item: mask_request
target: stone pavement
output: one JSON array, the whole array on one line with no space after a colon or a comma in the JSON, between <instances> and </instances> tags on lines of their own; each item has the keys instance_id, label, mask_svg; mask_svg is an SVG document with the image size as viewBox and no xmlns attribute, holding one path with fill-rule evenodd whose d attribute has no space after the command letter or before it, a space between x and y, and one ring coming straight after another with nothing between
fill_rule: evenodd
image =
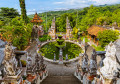
<instances>
[{"instance_id":1,"label":"stone pavement","mask_svg":"<svg viewBox=\"0 0 120 84\"><path fill-rule=\"evenodd\" d=\"M73 76L50 76L44 80L41 84L82 84L78 79Z\"/></svg>"}]
</instances>

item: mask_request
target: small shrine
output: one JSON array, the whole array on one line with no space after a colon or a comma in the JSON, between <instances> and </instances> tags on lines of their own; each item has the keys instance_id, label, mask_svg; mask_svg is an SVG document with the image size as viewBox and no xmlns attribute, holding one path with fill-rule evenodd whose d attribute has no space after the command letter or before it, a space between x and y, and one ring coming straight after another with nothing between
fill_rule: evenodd
<instances>
[{"instance_id":1,"label":"small shrine","mask_svg":"<svg viewBox=\"0 0 120 84\"><path fill-rule=\"evenodd\" d=\"M70 25L70 23L68 18L67 16L66 23L66 39L68 39L72 37L72 29Z\"/></svg>"},{"instance_id":2,"label":"small shrine","mask_svg":"<svg viewBox=\"0 0 120 84\"><path fill-rule=\"evenodd\" d=\"M36 12L32 21L31 19L31 23L32 23L37 25L42 23L43 21L38 15Z\"/></svg>"},{"instance_id":3,"label":"small shrine","mask_svg":"<svg viewBox=\"0 0 120 84\"><path fill-rule=\"evenodd\" d=\"M44 31L42 26L38 26L44 21L40 19L42 18L39 17L37 13L34 15L34 17L32 21L31 19L31 23L35 24L34 25L32 29L32 34L31 32L32 40L32 41L36 39L36 38L40 38L39 37L44 35Z\"/></svg>"},{"instance_id":4,"label":"small shrine","mask_svg":"<svg viewBox=\"0 0 120 84\"><path fill-rule=\"evenodd\" d=\"M56 31L55 24L55 16L54 19L52 21L51 28L49 28L48 33L49 36L53 39L55 39L56 35Z\"/></svg>"}]
</instances>

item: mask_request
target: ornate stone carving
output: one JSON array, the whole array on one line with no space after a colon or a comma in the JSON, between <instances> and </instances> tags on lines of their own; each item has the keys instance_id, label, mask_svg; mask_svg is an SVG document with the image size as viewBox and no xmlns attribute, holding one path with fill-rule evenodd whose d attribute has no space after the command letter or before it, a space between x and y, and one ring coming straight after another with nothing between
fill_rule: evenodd
<instances>
[{"instance_id":1,"label":"ornate stone carving","mask_svg":"<svg viewBox=\"0 0 120 84\"><path fill-rule=\"evenodd\" d=\"M14 72L16 71L18 62L16 61L13 48L11 44L12 43L8 43L5 47L5 52L4 50L5 56L3 63L5 67L5 70L8 76L13 76L17 73Z\"/></svg>"},{"instance_id":2,"label":"ornate stone carving","mask_svg":"<svg viewBox=\"0 0 120 84\"><path fill-rule=\"evenodd\" d=\"M117 66L118 64L116 61L116 55L115 57L116 50L115 46L112 42L106 47L106 51L105 58L103 61L104 65L100 70L100 72L103 76L104 77L108 79L113 79L116 72L118 72Z\"/></svg>"},{"instance_id":3,"label":"ornate stone carving","mask_svg":"<svg viewBox=\"0 0 120 84\"><path fill-rule=\"evenodd\" d=\"M93 49L93 53L90 60L89 69L89 73L92 75L96 75L97 69L97 62L96 57L97 55L95 49Z\"/></svg>"},{"instance_id":4,"label":"ornate stone carving","mask_svg":"<svg viewBox=\"0 0 120 84\"><path fill-rule=\"evenodd\" d=\"M31 38L32 36L32 41L39 37L39 30L37 26L38 25L34 25L32 29Z\"/></svg>"},{"instance_id":5,"label":"ornate stone carving","mask_svg":"<svg viewBox=\"0 0 120 84\"><path fill-rule=\"evenodd\" d=\"M27 52L27 68L31 68L32 66L32 58L31 53L28 54Z\"/></svg>"}]
</instances>

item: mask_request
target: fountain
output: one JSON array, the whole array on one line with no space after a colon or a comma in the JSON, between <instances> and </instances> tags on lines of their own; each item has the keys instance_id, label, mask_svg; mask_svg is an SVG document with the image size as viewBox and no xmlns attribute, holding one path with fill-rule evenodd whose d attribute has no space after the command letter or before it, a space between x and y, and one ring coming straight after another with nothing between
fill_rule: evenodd
<instances>
[{"instance_id":1,"label":"fountain","mask_svg":"<svg viewBox=\"0 0 120 84\"><path fill-rule=\"evenodd\" d=\"M62 48L65 47L64 39L61 38L64 36L60 35L59 35L57 40L56 47L59 48L59 64L63 64L63 53Z\"/></svg>"}]
</instances>

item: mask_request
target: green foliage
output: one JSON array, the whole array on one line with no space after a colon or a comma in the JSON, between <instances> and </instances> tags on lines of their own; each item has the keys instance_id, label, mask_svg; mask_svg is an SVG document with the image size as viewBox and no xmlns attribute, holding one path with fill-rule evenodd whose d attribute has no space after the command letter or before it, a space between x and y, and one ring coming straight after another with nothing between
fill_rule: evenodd
<instances>
[{"instance_id":1,"label":"green foliage","mask_svg":"<svg viewBox=\"0 0 120 84\"><path fill-rule=\"evenodd\" d=\"M0 20L4 20L6 18L16 18L14 17L19 16L19 14L17 10L13 8L3 7L1 7L0 10Z\"/></svg>"},{"instance_id":2,"label":"green foliage","mask_svg":"<svg viewBox=\"0 0 120 84\"><path fill-rule=\"evenodd\" d=\"M26 63L27 64L25 60L21 60L21 63L23 67L26 67Z\"/></svg>"},{"instance_id":3,"label":"green foliage","mask_svg":"<svg viewBox=\"0 0 120 84\"><path fill-rule=\"evenodd\" d=\"M0 10L0 28L4 27L2 26L8 25L11 20L17 16L19 16L19 14L17 10L13 8L3 7L1 7Z\"/></svg>"},{"instance_id":4,"label":"green foliage","mask_svg":"<svg viewBox=\"0 0 120 84\"><path fill-rule=\"evenodd\" d=\"M104 47L92 45L93 48L97 51L104 51L106 49Z\"/></svg>"},{"instance_id":5,"label":"green foliage","mask_svg":"<svg viewBox=\"0 0 120 84\"><path fill-rule=\"evenodd\" d=\"M54 52L56 54L56 58L58 61L59 57L59 47L58 49L55 45L56 42L51 42L53 43L49 43L45 45L41 48L42 55L43 55L48 58L53 60L54 58ZM72 43L67 42L66 45L65 49L64 47L63 50L63 58L65 59L66 54L68 54L69 59L72 59L80 55L78 54L81 53L82 49L77 45Z\"/></svg>"},{"instance_id":6,"label":"green foliage","mask_svg":"<svg viewBox=\"0 0 120 84\"><path fill-rule=\"evenodd\" d=\"M25 21L25 23L28 23L28 18L27 17L25 4L25 0L19 0L21 11L21 16L23 21Z\"/></svg>"},{"instance_id":7,"label":"green foliage","mask_svg":"<svg viewBox=\"0 0 120 84\"><path fill-rule=\"evenodd\" d=\"M75 27L74 27L72 32L73 36L73 37L77 39L78 37L78 29Z\"/></svg>"},{"instance_id":8,"label":"green foliage","mask_svg":"<svg viewBox=\"0 0 120 84\"><path fill-rule=\"evenodd\" d=\"M82 52L82 49L77 45L72 43L66 42L66 46L63 50L63 55L66 56L64 55L68 54L68 57L71 59L76 58L76 57L80 55L78 54Z\"/></svg>"},{"instance_id":9,"label":"green foliage","mask_svg":"<svg viewBox=\"0 0 120 84\"><path fill-rule=\"evenodd\" d=\"M14 46L15 46L20 50L21 50L25 49L29 42L29 40L31 37L32 27L33 25L29 23L30 24L25 25L24 22L25 21L21 21L23 20L19 17L17 17L13 19L12 20L9 25L2 27L6 30L3 34L3 37L8 41L12 42Z\"/></svg>"},{"instance_id":10,"label":"green foliage","mask_svg":"<svg viewBox=\"0 0 120 84\"><path fill-rule=\"evenodd\" d=\"M100 17L98 18L97 19L97 23L95 24L100 25L102 26L106 19L106 17Z\"/></svg>"},{"instance_id":11,"label":"green foliage","mask_svg":"<svg viewBox=\"0 0 120 84\"><path fill-rule=\"evenodd\" d=\"M113 42L118 39L119 34L120 36L119 32L118 32L111 30L106 30L102 32L100 32L98 33L98 37L96 38L99 38L99 41L102 47L104 47L110 43L112 41Z\"/></svg>"},{"instance_id":12,"label":"green foliage","mask_svg":"<svg viewBox=\"0 0 120 84\"><path fill-rule=\"evenodd\" d=\"M47 41L49 39L50 41L51 37L47 35L43 35L42 37L39 37L39 40L42 42Z\"/></svg>"},{"instance_id":13,"label":"green foliage","mask_svg":"<svg viewBox=\"0 0 120 84\"><path fill-rule=\"evenodd\" d=\"M88 38L86 37L88 36L80 36L80 40L81 38L82 42L85 37L85 42L89 42Z\"/></svg>"}]
</instances>

